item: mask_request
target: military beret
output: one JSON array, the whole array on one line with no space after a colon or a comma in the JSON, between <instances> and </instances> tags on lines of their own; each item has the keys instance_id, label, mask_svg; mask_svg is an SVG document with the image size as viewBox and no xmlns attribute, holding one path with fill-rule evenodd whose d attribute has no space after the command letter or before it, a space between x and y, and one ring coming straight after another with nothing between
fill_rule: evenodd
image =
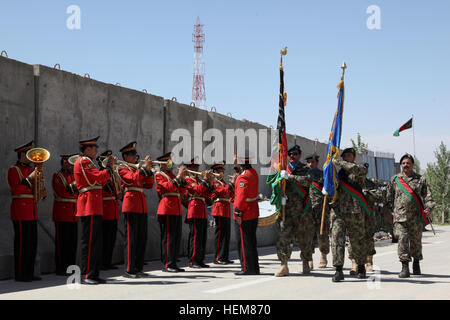
<instances>
[{"instance_id":1,"label":"military beret","mask_svg":"<svg viewBox=\"0 0 450 320\"><path fill-rule=\"evenodd\" d=\"M410 154L407 153L401 157L400 160L400 165L404 159L407 158L411 160L414 165L414 157Z\"/></svg>"},{"instance_id":2,"label":"military beret","mask_svg":"<svg viewBox=\"0 0 450 320\"><path fill-rule=\"evenodd\" d=\"M290 153L292 151L297 151L300 155L302 152L300 146L296 145L292 146L289 150L288 148L288 153Z\"/></svg>"},{"instance_id":3,"label":"military beret","mask_svg":"<svg viewBox=\"0 0 450 320\"><path fill-rule=\"evenodd\" d=\"M343 153L342 151L341 157L345 156L344 155L344 154L349 153L354 154L352 155L356 156L356 152L354 148L350 147L352 148L348 148L344 149Z\"/></svg>"},{"instance_id":4,"label":"military beret","mask_svg":"<svg viewBox=\"0 0 450 320\"><path fill-rule=\"evenodd\" d=\"M309 155L304 159L307 160L314 158L318 161L319 161L319 155L315 154L311 154Z\"/></svg>"}]
</instances>

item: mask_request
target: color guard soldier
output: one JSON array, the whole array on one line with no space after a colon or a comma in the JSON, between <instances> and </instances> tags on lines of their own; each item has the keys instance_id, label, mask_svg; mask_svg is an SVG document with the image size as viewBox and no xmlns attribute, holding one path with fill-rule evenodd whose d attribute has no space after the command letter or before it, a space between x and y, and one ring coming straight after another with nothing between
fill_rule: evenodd
<instances>
[{"instance_id":1,"label":"color guard soldier","mask_svg":"<svg viewBox=\"0 0 450 320\"><path fill-rule=\"evenodd\" d=\"M106 283L104 279L99 278L99 272L102 255L102 221L103 209L102 190L111 177L112 167L116 164L117 158L113 157L109 157L107 170L100 171L95 165L94 160L96 158L98 147L97 142L99 137L91 139L80 141L80 150L82 154L75 163L74 168L74 175L79 194L77 201L77 216L80 218L82 230L81 239L81 273L86 276L82 279L82 284L91 284Z\"/></svg>"},{"instance_id":2,"label":"color guard soldier","mask_svg":"<svg viewBox=\"0 0 450 320\"><path fill-rule=\"evenodd\" d=\"M7 175L7 179L11 192L12 197L10 217L13 223L14 231L14 254L15 276L15 281L29 282L35 280L41 280L41 278L34 276L34 268L37 246L37 209L33 195L33 185L36 174L34 169L31 166L31 161L26 158L26 152L33 147L33 141L19 147L14 150L17 154L18 158L16 165L9 168ZM46 196L45 190L42 196Z\"/></svg>"},{"instance_id":3,"label":"color guard soldier","mask_svg":"<svg viewBox=\"0 0 450 320\"><path fill-rule=\"evenodd\" d=\"M179 251L180 239L182 235L182 212L181 195L183 191L185 183L184 178L187 173L185 166L181 166L178 170L177 177L172 173L171 166L166 164L161 164L161 170L155 174L156 188L160 201L157 212L158 220L160 224L161 236L161 258L163 265L162 271L167 272L182 272L186 270L177 267L177 255ZM156 159L159 161L167 161L171 159L171 153L169 152Z\"/></svg>"},{"instance_id":4,"label":"color guard soldier","mask_svg":"<svg viewBox=\"0 0 450 320\"><path fill-rule=\"evenodd\" d=\"M120 184L114 185L113 181L110 180L103 188L102 192L103 202L103 214L102 218L103 240L102 245L103 249L101 270L105 270L118 269L112 263L112 257L116 239L119 214L119 200L122 200L122 193ZM102 161L104 158L112 155L112 150L107 150L100 155L97 159L100 170L105 170L102 165Z\"/></svg>"},{"instance_id":5,"label":"color guard soldier","mask_svg":"<svg viewBox=\"0 0 450 320\"><path fill-rule=\"evenodd\" d=\"M55 255L56 275L67 276L67 267L76 264L78 229L78 218L76 215L76 205L78 193L75 183L73 171L73 165L67 160L73 155L61 155L61 167L60 171L53 174L52 185L54 194L53 215L53 219L55 226Z\"/></svg>"},{"instance_id":6,"label":"color guard soldier","mask_svg":"<svg viewBox=\"0 0 450 320\"><path fill-rule=\"evenodd\" d=\"M258 197L258 192L259 178L257 172L252 167L250 163L250 158L247 156L240 159L240 163L236 165L241 168L241 174L236 177L235 184L234 217L236 224L236 232L238 245L238 249L241 265L241 271L234 274L237 275L255 275L260 274L258 258L256 232L259 214Z\"/></svg>"},{"instance_id":7,"label":"color guard soldier","mask_svg":"<svg viewBox=\"0 0 450 320\"><path fill-rule=\"evenodd\" d=\"M122 204L122 212L124 216L125 231L124 252L125 272L123 277L132 278L140 278L149 276L143 270L146 245L147 241L147 230L148 226L147 217L147 201L143 190L153 188L154 178L152 170L152 159L147 155L143 166L137 168L126 164L118 169L123 190L124 190L124 196ZM120 151L124 161L133 165L137 165L136 142L132 142L124 146Z\"/></svg>"},{"instance_id":8,"label":"color guard soldier","mask_svg":"<svg viewBox=\"0 0 450 320\"><path fill-rule=\"evenodd\" d=\"M223 178L224 170L224 162L210 166L214 173L223 175L221 178L216 178L214 182L215 187L211 197L214 203L211 215L214 217L216 226L215 233L215 244L216 251L214 263L222 265L234 263L229 258L230 231L231 221L231 203L234 197L234 185L230 183L226 183Z\"/></svg>"},{"instance_id":9,"label":"color guard soldier","mask_svg":"<svg viewBox=\"0 0 450 320\"><path fill-rule=\"evenodd\" d=\"M186 184L185 188L189 193L189 199L188 210L185 222L189 224L190 233L189 231L188 249L189 265L192 268L208 268L209 266L204 263L207 235L207 224L208 218L207 213L206 202L210 197L213 187L213 176L208 169L204 174L203 179L193 174L185 178ZM198 172L199 164L196 164L193 158L190 164L186 165L187 169Z\"/></svg>"}]
</instances>

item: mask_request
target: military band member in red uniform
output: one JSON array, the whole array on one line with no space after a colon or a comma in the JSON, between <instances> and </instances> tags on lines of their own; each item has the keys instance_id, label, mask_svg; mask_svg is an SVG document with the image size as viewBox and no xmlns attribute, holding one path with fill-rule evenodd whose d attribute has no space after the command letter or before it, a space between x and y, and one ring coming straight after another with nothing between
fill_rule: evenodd
<instances>
[{"instance_id":1,"label":"military band member in red uniform","mask_svg":"<svg viewBox=\"0 0 450 320\"><path fill-rule=\"evenodd\" d=\"M67 160L73 155L61 155L61 171L53 173L52 184L54 196L53 213L53 219L55 226L55 256L56 274L66 276L67 267L76 264L78 219L76 215L76 205L78 193L75 183L73 171L73 165Z\"/></svg>"},{"instance_id":2,"label":"military band member in red uniform","mask_svg":"<svg viewBox=\"0 0 450 320\"><path fill-rule=\"evenodd\" d=\"M122 200L122 193L120 183L115 184L111 179L103 188L102 192L103 202L102 231L103 236L102 247L102 270L118 269L112 263L112 256L116 241L119 213L119 200ZM102 165L104 158L112 155L112 150L107 150L101 154L97 159L100 170L105 170Z\"/></svg>"},{"instance_id":3,"label":"military band member in red uniform","mask_svg":"<svg viewBox=\"0 0 450 320\"><path fill-rule=\"evenodd\" d=\"M152 161L150 157L146 155L144 165L137 169L127 165L118 169L124 192L124 197L122 205L122 211L124 218L125 231L124 252L124 264L125 268L124 277L133 278L149 276L143 272L144 260L147 237L147 230L148 226L147 217L147 201L144 193L144 189L152 189L154 181L152 169ZM137 164L136 142L131 142L122 148L120 151L125 162L132 164Z\"/></svg>"},{"instance_id":4,"label":"military band member in red uniform","mask_svg":"<svg viewBox=\"0 0 450 320\"><path fill-rule=\"evenodd\" d=\"M256 232L259 214L258 197L258 190L259 178L257 172L252 167L250 163L250 158L248 156L240 159L241 174L235 179L234 219L236 223L236 232L241 265L241 271L234 274L238 275L255 275L260 274L258 258Z\"/></svg>"},{"instance_id":5,"label":"military band member in red uniform","mask_svg":"<svg viewBox=\"0 0 450 320\"><path fill-rule=\"evenodd\" d=\"M226 183L223 178L224 170L224 162L210 166L214 173L223 175L221 178L216 178L214 182L215 187L211 197L214 204L211 214L214 218L216 227L215 232L215 246L216 250L214 263L222 265L234 263L229 258L230 231L231 225L231 203L234 198L234 185L230 183Z\"/></svg>"},{"instance_id":6,"label":"military band member in red uniform","mask_svg":"<svg viewBox=\"0 0 450 320\"><path fill-rule=\"evenodd\" d=\"M103 209L102 190L111 177L111 168L116 164L117 158L113 157L109 157L107 170L100 171L95 165L94 160L96 158L98 147L97 142L99 137L92 139L80 141L80 150L82 154L75 163L74 168L74 175L76 184L79 194L77 201L77 216L80 218L82 230L81 239L81 272L84 276L82 280L82 284L93 284L104 283L107 282L99 277L99 273L102 255L102 221Z\"/></svg>"},{"instance_id":7,"label":"military band member in red uniform","mask_svg":"<svg viewBox=\"0 0 450 320\"><path fill-rule=\"evenodd\" d=\"M177 266L177 255L179 251L180 239L182 235L182 212L181 195L184 191L183 185L186 183L184 179L187 172L185 166L181 166L178 170L177 177L172 172L171 166L162 163L160 171L155 174L156 188L160 201L157 212L158 220L160 224L161 236L161 255L163 266L162 272L183 272L185 270ZM168 161L171 157L171 153L169 152L156 159L159 161Z\"/></svg>"},{"instance_id":8,"label":"military band member in red uniform","mask_svg":"<svg viewBox=\"0 0 450 320\"><path fill-rule=\"evenodd\" d=\"M210 197L214 187L213 182L214 177L208 169L202 180L198 175L191 174L185 178L186 184L185 188L189 193L189 199L188 210L185 222L189 224L188 254L189 260L189 266L192 268L207 268L210 266L206 264L205 265L204 260L206 248L207 232L207 224L208 218L207 213L206 202ZM196 164L193 158L190 164L186 165L187 169L198 172L199 164Z\"/></svg>"},{"instance_id":9,"label":"military band member in red uniform","mask_svg":"<svg viewBox=\"0 0 450 320\"><path fill-rule=\"evenodd\" d=\"M34 268L37 246L37 210L33 195L33 188L34 180L36 175L35 171L31 166L31 161L26 158L26 152L34 146L32 141L15 149L17 153L18 159L17 164L8 169L7 178L12 197L10 219L12 220L14 229L14 254L15 280L18 281L28 282L34 280L40 280L40 278L34 276ZM46 192L42 195L46 197Z\"/></svg>"}]
</instances>

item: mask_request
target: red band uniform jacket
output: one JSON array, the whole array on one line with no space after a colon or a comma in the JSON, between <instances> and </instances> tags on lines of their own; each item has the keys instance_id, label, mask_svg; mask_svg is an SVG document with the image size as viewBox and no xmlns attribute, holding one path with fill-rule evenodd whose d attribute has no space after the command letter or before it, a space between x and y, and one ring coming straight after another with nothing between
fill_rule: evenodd
<instances>
[{"instance_id":1,"label":"red band uniform jacket","mask_svg":"<svg viewBox=\"0 0 450 320\"><path fill-rule=\"evenodd\" d=\"M143 189L153 189L154 177L152 172L148 172L145 168L136 169L128 166L127 168L119 168L118 173L119 171L120 178L122 182L122 187L125 193L122 204L122 212L144 213L144 214L148 212L146 197L143 191ZM137 191L137 189L141 189L142 191ZM129 191L129 188L134 189Z\"/></svg>"},{"instance_id":2,"label":"red band uniform jacket","mask_svg":"<svg viewBox=\"0 0 450 320\"><path fill-rule=\"evenodd\" d=\"M198 219L207 219L207 215L206 200L211 197L211 193L202 181L201 179L197 178L189 177L185 177L186 184L185 188L189 193L190 199L186 218L186 222L189 223L189 219L197 218Z\"/></svg>"},{"instance_id":3,"label":"red band uniform jacket","mask_svg":"<svg viewBox=\"0 0 450 320\"><path fill-rule=\"evenodd\" d=\"M244 170L236 179L235 184L235 194L234 207L235 211L239 210L242 214L241 218L243 221L247 220L251 220L255 219L259 217L259 208L257 199L258 195L258 191L259 179L257 172L252 168Z\"/></svg>"},{"instance_id":4,"label":"red band uniform jacket","mask_svg":"<svg viewBox=\"0 0 450 320\"><path fill-rule=\"evenodd\" d=\"M97 215L103 215L103 201L102 190L110 178L110 174L107 169L100 171L89 157L84 156L80 156L74 164L74 176L77 187L80 192L77 201L77 216L79 217ZM90 189L84 193L85 188Z\"/></svg>"},{"instance_id":5,"label":"red band uniform jacket","mask_svg":"<svg viewBox=\"0 0 450 320\"><path fill-rule=\"evenodd\" d=\"M214 184L215 188L211 195L212 200L214 201L213 208L211 214L213 216L225 217L230 218L231 203L234 199L234 188L230 185L221 180L215 179Z\"/></svg>"},{"instance_id":6,"label":"red band uniform jacket","mask_svg":"<svg viewBox=\"0 0 450 320\"><path fill-rule=\"evenodd\" d=\"M35 170L30 166L26 166L19 163L15 166L9 168L7 175L7 179L13 199L11 205L11 211L10 218L14 221L28 221L37 220L37 209L33 197L33 183L32 179L27 177Z\"/></svg>"},{"instance_id":7,"label":"red band uniform jacket","mask_svg":"<svg viewBox=\"0 0 450 320\"><path fill-rule=\"evenodd\" d=\"M54 194L53 215L53 221L58 222L77 222L78 218L76 215L77 204L76 206L78 192L75 185L74 173L65 172L65 171L61 171L53 174L52 181L52 185Z\"/></svg>"},{"instance_id":8,"label":"red band uniform jacket","mask_svg":"<svg viewBox=\"0 0 450 320\"><path fill-rule=\"evenodd\" d=\"M164 215L182 215L181 195L185 190L182 185L181 181L178 181L173 173L169 171L163 171L155 173L156 185L156 190L160 199L160 200L157 212L157 216Z\"/></svg>"}]
</instances>

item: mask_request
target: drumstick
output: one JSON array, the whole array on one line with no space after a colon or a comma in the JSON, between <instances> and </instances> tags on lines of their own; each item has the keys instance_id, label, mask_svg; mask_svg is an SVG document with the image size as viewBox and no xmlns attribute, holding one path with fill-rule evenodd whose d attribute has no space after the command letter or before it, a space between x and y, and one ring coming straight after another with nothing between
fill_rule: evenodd
<instances>
[{"instance_id":1,"label":"drumstick","mask_svg":"<svg viewBox=\"0 0 450 320\"><path fill-rule=\"evenodd\" d=\"M327 197L329 195L325 195L324 198L322 211L321 222L320 235L324 234L323 233L324 218L325 214L326 205Z\"/></svg>"}]
</instances>

